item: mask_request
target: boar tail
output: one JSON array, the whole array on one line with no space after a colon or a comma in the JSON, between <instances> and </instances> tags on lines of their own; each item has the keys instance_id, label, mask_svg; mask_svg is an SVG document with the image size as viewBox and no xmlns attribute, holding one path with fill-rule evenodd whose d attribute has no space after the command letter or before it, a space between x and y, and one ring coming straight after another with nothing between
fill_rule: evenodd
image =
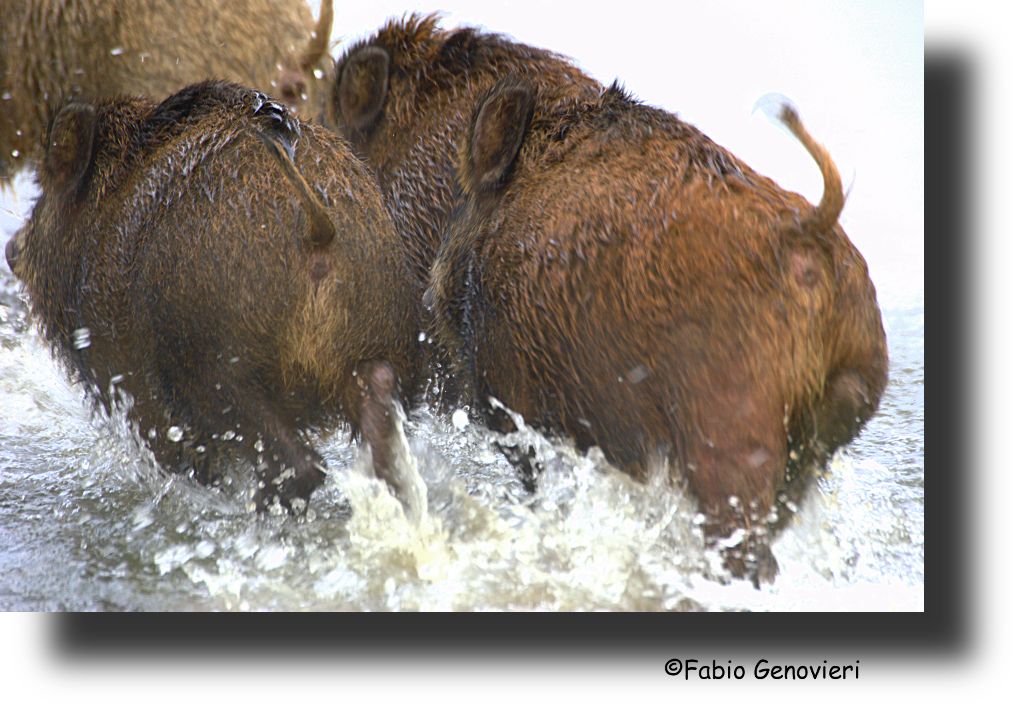
<instances>
[{"instance_id":1,"label":"boar tail","mask_svg":"<svg viewBox=\"0 0 1024 712\"><path fill-rule=\"evenodd\" d=\"M333 0L321 0L319 13L316 25L309 43L300 57L300 67L302 71L310 71L328 51L333 22Z\"/></svg>"},{"instance_id":2,"label":"boar tail","mask_svg":"<svg viewBox=\"0 0 1024 712\"><path fill-rule=\"evenodd\" d=\"M841 179L837 168L826 149L811 137L804 126L796 110L790 101L778 95L767 95L758 101L754 109L761 108L772 114L796 137L815 160L823 176L824 188L822 199L805 221L808 227L822 231L830 230L836 223L845 203Z\"/></svg>"},{"instance_id":3,"label":"boar tail","mask_svg":"<svg viewBox=\"0 0 1024 712\"><path fill-rule=\"evenodd\" d=\"M257 134L283 171L291 184L299 195L310 221L310 231L309 238L315 247L323 247L331 243L335 237L335 228L331 219L320 200L316 197L312 188L298 170L288 150L276 139L261 130Z\"/></svg>"}]
</instances>

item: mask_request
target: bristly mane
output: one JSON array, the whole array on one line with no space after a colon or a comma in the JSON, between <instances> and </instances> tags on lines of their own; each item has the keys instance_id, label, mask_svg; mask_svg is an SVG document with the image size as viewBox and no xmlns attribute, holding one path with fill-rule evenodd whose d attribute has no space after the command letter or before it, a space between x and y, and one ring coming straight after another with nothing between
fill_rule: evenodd
<instances>
[{"instance_id":1,"label":"bristly mane","mask_svg":"<svg viewBox=\"0 0 1024 712\"><path fill-rule=\"evenodd\" d=\"M439 26L440 14L436 12L424 15L413 12L401 17L389 19L380 30L370 37L352 44L337 62L339 67L354 53L368 46L377 46L392 50L392 54L407 55L417 61L424 61L429 54L433 44L427 41L441 33Z\"/></svg>"},{"instance_id":2,"label":"bristly mane","mask_svg":"<svg viewBox=\"0 0 1024 712\"><path fill-rule=\"evenodd\" d=\"M464 74L475 66L488 67L506 57L509 63L544 61L559 61L575 65L571 59L562 55L519 43L503 34L486 32L478 28L464 27L447 30L440 27L440 13L423 14L410 13L402 17L389 20L375 35L352 46L338 62L339 66L357 51L368 46L377 46L390 51L393 69L412 72L418 76L429 77L432 84L443 85L449 78Z\"/></svg>"},{"instance_id":3,"label":"bristly mane","mask_svg":"<svg viewBox=\"0 0 1024 712\"><path fill-rule=\"evenodd\" d=\"M413 12L399 18L394 18L386 22L384 26L375 36L375 40L381 44L409 50L410 45L421 43L430 38L440 31L440 12L434 12L424 15Z\"/></svg>"}]
</instances>

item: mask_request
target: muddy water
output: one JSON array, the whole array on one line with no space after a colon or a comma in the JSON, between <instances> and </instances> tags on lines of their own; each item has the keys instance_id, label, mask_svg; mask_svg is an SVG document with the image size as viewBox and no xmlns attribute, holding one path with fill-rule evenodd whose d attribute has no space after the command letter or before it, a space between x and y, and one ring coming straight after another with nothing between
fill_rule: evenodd
<instances>
[{"instance_id":1,"label":"muddy water","mask_svg":"<svg viewBox=\"0 0 1024 712\"><path fill-rule=\"evenodd\" d=\"M646 485L635 483L606 464L597 450L584 455L529 431L511 437L535 445L545 465L532 494L495 448L494 436L463 417L419 411L409 414L407 430L416 472L427 488L428 511L419 526L410 525L399 504L371 474L367 455L342 432L318 444L331 469L326 485L315 494L306 516L254 515L248 474L240 468L219 491L162 474L123 418L94 418L79 386L71 385L30 322L24 296L5 264L0 269L0 610L923 610L923 298L882 300L891 352L891 382L879 413L852 446L837 456L774 548L782 570L775 584L758 592L746 583L725 583L715 556L706 554L694 505L683 492L666 488L658 474ZM29 211L34 189L22 178L0 212L0 243L4 243Z\"/></svg>"}]
</instances>

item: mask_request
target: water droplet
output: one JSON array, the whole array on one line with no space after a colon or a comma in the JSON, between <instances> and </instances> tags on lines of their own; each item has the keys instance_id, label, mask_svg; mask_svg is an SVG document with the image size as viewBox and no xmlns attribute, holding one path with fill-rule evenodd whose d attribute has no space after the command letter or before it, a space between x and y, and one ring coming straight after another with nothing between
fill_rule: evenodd
<instances>
[{"instance_id":1,"label":"water droplet","mask_svg":"<svg viewBox=\"0 0 1024 712\"><path fill-rule=\"evenodd\" d=\"M626 379L632 384L637 384L641 382L651 375L650 370L643 365L638 365L626 374Z\"/></svg>"},{"instance_id":2,"label":"water droplet","mask_svg":"<svg viewBox=\"0 0 1024 712\"><path fill-rule=\"evenodd\" d=\"M468 415L465 410L459 409L454 412L452 416L452 422L455 428L459 430L462 430L466 428L469 422Z\"/></svg>"},{"instance_id":3,"label":"water droplet","mask_svg":"<svg viewBox=\"0 0 1024 712\"><path fill-rule=\"evenodd\" d=\"M11 151L11 153L12 157L16 158L20 156L20 152L16 149L15 149Z\"/></svg>"},{"instance_id":4,"label":"water droplet","mask_svg":"<svg viewBox=\"0 0 1024 712\"><path fill-rule=\"evenodd\" d=\"M225 441L234 439L236 434L233 430L228 430L222 436Z\"/></svg>"},{"instance_id":5,"label":"water droplet","mask_svg":"<svg viewBox=\"0 0 1024 712\"><path fill-rule=\"evenodd\" d=\"M180 442L183 437L183 431L180 427L176 426L171 426L167 432L167 439L172 442Z\"/></svg>"},{"instance_id":6,"label":"water droplet","mask_svg":"<svg viewBox=\"0 0 1024 712\"><path fill-rule=\"evenodd\" d=\"M87 328L83 327L73 331L73 347L77 350L81 350L87 348L91 345L91 331Z\"/></svg>"},{"instance_id":7,"label":"water droplet","mask_svg":"<svg viewBox=\"0 0 1024 712\"><path fill-rule=\"evenodd\" d=\"M418 336L418 342L422 342L426 340L426 336L425 332L420 332Z\"/></svg>"},{"instance_id":8,"label":"water droplet","mask_svg":"<svg viewBox=\"0 0 1024 712\"><path fill-rule=\"evenodd\" d=\"M147 434L149 439L152 440L156 438L157 433L155 429L156 428L150 428Z\"/></svg>"},{"instance_id":9,"label":"water droplet","mask_svg":"<svg viewBox=\"0 0 1024 712\"><path fill-rule=\"evenodd\" d=\"M254 444L254 449L258 452L264 452L264 445L262 439L257 439Z\"/></svg>"},{"instance_id":10,"label":"water droplet","mask_svg":"<svg viewBox=\"0 0 1024 712\"><path fill-rule=\"evenodd\" d=\"M197 445L195 449L197 453L201 454L205 453L206 449L204 445Z\"/></svg>"},{"instance_id":11,"label":"water droplet","mask_svg":"<svg viewBox=\"0 0 1024 712\"><path fill-rule=\"evenodd\" d=\"M115 47L110 50L110 54L113 56L118 56L124 53L124 49L121 47Z\"/></svg>"},{"instance_id":12,"label":"water droplet","mask_svg":"<svg viewBox=\"0 0 1024 712\"><path fill-rule=\"evenodd\" d=\"M2 99L6 101L11 99L12 95L9 91L5 91L2 95ZM20 135L20 131L19 134L17 135Z\"/></svg>"}]
</instances>

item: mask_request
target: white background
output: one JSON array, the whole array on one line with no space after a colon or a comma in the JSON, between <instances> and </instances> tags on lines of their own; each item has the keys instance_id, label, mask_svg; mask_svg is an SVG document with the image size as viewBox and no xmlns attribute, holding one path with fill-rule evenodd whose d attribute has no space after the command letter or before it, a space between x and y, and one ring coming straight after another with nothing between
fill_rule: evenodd
<instances>
[{"instance_id":1,"label":"white background","mask_svg":"<svg viewBox=\"0 0 1024 712\"><path fill-rule=\"evenodd\" d=\"M510 661L481 655L367 657L342 659L326 656L202 659L129 657L71 660L54 649L47 617L0 615L0 686L4 708L151 709L377 708L432 709L634 708L652 703L665 709L701 706L863 709L873 706L948 709L1007 699L1019 699L1021 558L1017 522L1021 521L1020 411L1021 235L1015 228L1019 198L1021 24L1004 10L1005 2L926 2L925 25L929 48L965 49L978 79L972 143L975 162L972 244L977 270L971 317L976 368L967 381L976 395L974 432L964 435L972 451L968 488L977 503L970 550L972 645L955 656L868 653L857 682L753 684L687 683L663 674L664 655L606 655L593 659L537 654L535 661L521 655ZM640 98L680 114L757 168L816 202L820 188L812 162L780 130L748 112L761 93L780 90L795 100L812 132L831 149L847 182L857 174L844 224L872 266L895 255L896 268L913 265L923 251L923 221L920 201L921 143L893 147L890 185L875 186L876 172L860 132L876 136L891 120L898 135L909 136L924 123L921 103L871 105L871 97L895 96L906 67L886 68L863 32L840 32L867 23L873 11L913 19L916 3L692 3L696 7L638 2L570 4L514 2L452 13L446 27L466 20L569 55L604 82L617 76ZM355 8L338 1L336 29L347 36L364 36L387 17L416 4L369 3ZM779 53L750 52L757 37L772 39ZM814 663L832 651L809 649L792 657ZM761 654L750 646L727 655L752 662ZM678 657L711 657L681 642ZM889 251L884 242L905 235L910 244ZM902 214L879 197L885 192L902 201ZM876 235L877 226L895 227L889 237ZM920 94L920 86L903 86L905 96ZM865 57L847 53L854 44L865 50ZM905 48L877 40L899 55ZM746 74L757 78L744 85L735 77ZM822 82L822 73L837 77L836 83ZM921 280L908 267L906 281Z\"/></svg>"}]
</instances>

